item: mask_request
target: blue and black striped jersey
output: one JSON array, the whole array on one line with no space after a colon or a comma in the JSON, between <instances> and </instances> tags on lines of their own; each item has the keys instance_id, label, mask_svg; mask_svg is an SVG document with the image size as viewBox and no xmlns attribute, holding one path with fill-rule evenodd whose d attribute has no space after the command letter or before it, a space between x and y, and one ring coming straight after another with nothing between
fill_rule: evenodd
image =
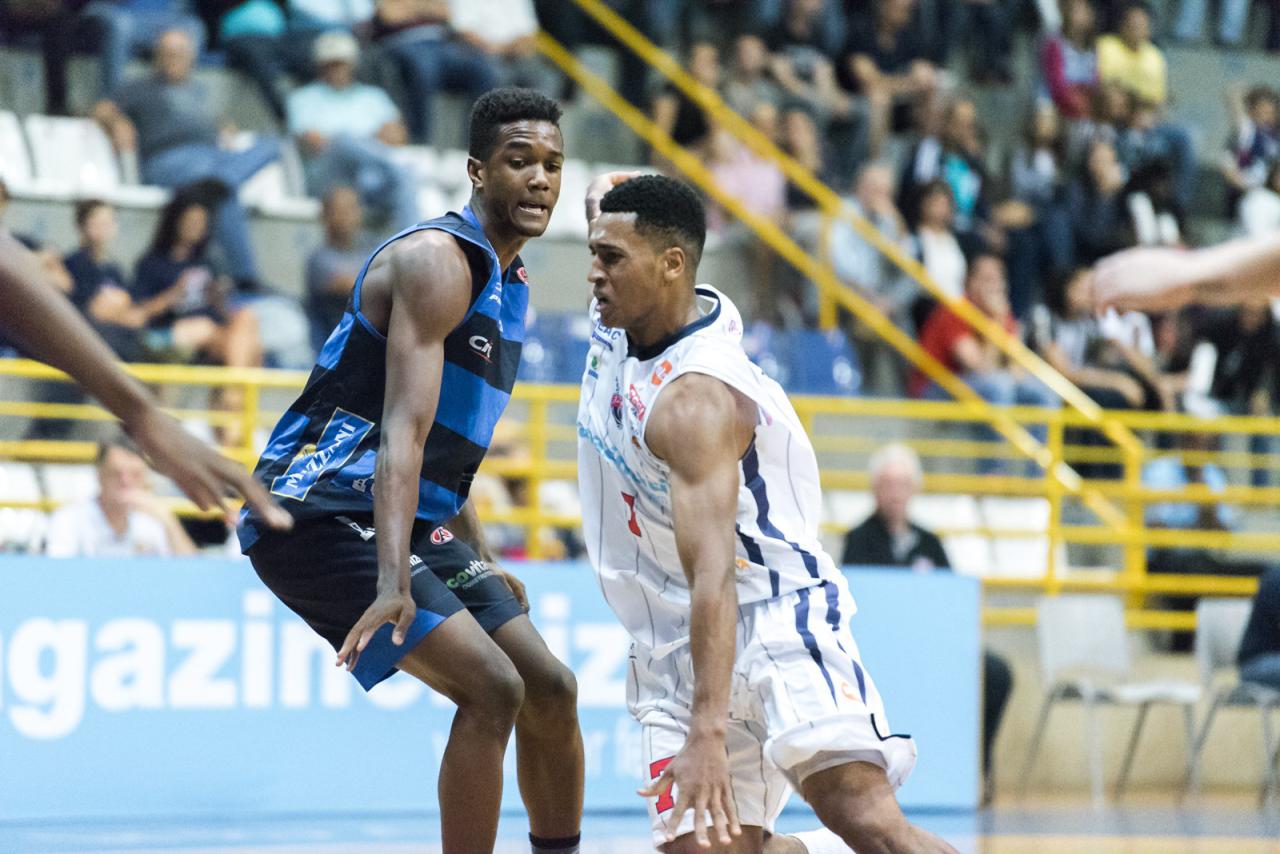
<instances>
[{"instance_id":1,"label":"blue and black striped jersey","mask_svg":"<svg viewBox=\"0 0 1280 854\"><path fill-rule=\"evenodd\" d=\"M361 288L372 258L393 241L420 230L437 229L453 235L467 256L472 274L472 302L464 319L444 340L445 359L436 416L423 451L417 517L440 524L455 516L466 501L471 481L487 450L495 426L507 405L516 377L524 338L528 293L527 274L519 257L504 271L470 208L454 213L407 228L378 247L362 267L344 315L323 346L303 392L276 425L254 474L297 520L354 512L370 512L373 505L373 484L386 386L386 339L360 311ZM240 535L242 549L248 550L260 535L254 515L242 515Z\"/></svg>"}]
</instances>

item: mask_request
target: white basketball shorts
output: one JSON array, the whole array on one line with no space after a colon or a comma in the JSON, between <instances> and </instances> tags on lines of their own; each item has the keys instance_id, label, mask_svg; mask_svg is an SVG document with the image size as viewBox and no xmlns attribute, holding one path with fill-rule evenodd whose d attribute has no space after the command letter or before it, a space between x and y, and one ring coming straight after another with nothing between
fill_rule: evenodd
<instances>
[{"instance_id":1,"label":"white basketball shorts","mask_svg":"<svg viewBox=\"0 0 1280 854\"><path fill-rule=\"evenodd\" d=\"M880 696L861 662L847 622L854 605L845 586L826 581L820 585L740 607L726 744L739 822L771 830L790 793L812 774L856 760L881 766L895 789L904 783L915 764L916 746L909 736L891 732ZM642 774L646 784L658 777L684 744L691 719L694 673L688 644L658 659L637 643L632 649L628 687L628 706L642 728ZM678 793L667 791L648 802L655 847L665 842L665 825ZM692 809L680 821L677 836L693 831Z\"/></svg>"}]
</instances>

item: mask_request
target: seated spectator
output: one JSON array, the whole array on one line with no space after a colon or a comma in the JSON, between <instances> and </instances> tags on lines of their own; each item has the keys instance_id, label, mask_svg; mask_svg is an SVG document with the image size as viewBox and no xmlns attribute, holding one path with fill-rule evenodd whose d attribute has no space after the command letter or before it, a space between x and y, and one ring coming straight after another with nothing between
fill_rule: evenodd
<instances>
[{"instance_id":1,"label":"seated spectator","mask_svg":"<svg viewBox=\"0 0 1280 854\"><path fill-rule=\"evenodd\" d=\"M324 30L333 26L305 15L286 14L282 4L274 0L241 0L221 15L219 22L220 41L227 54L228 64L247 75L257 86L274 115L283 122L285 118L285 90L280 79L287 73L299 78L307 76L311 69L312 43Z\"/></svg>"},{"instance_id":2,"label":"seated spectator","mask_svg":"<svg viewBox=\"0 0 1280 854\"><path fill-rule=\"evenodd\" d=\"M418 221L417 184L410 173L392 160L390 148L407 142L407 130L394 103L382 89L354 81L359 48L353 36L343 31L331 31L315 39L314 58L320 78L290 93L288 104L288 126L303 150L309 193L322 197L331 186L344 185L355 186L365 205L379 211L389 231L397 231Z\"/></svg>"},{"instance_id":3,"label":"seated spectator","mask_svg":"<svg viewBox=\"0 0 1280 854\"><path fill-rule=\"evenodd\" d=\"M727 51L731 45L747 35L761 31L764 27L770 11L779 5L769 0L685 0L681 25L684 36L689 42L712 41L722 50ZM744 115L749 111L738 110Z\"/></svg>"},{"instance_id":4,"label":"seated spectator","mask_svg":"<svg viewBox=\"0 0 1280 854\"><path fill-rule=\"evenodd\" d=\"M306 272L306 311L311 326L313 348L319 352L328 336L341 320L357 277L373 247L364 236L363 210L358 195L353 188L339 185L329 189L324 198L321 217L324 230L324 243L312 252L307 261Z\"/></svg>"},{"instance_id":5,"label":"seated spectator","mask_svg":"<svg viewBox=\"0 0 1280 854\"><path fill-rule=\"evenodd\" d=\"M699 157L705 157L710 140L710 126L708 117L702 108L683 93L674 83L668 82L654 98L652 106L653 122L677 144ZM698 42L690 47L687 58L687 71L696 81L713 90L718 89L721 72L717 47L709 42Z\"/></svg>"},{"instance_id":6,"label":"seated spectator","mask_svg":"<svg viewBox=\"0 0 1280 854\"><path fill-rule=\"evenodd\" d=\"M841 561L846 566L905 567L917 572L950 571L952 566L937 535L909 521L909 507L911 500L919 491L922 481L921 465L917 454L906 445L892 444L880 448L871 458L868 468L876 510L861 524L847 533ZM993 791L992 766L993 746L1012 688L1012 672L1006 658L989 649L983 651L983 760L984 802L988 802Z\"/></svg>"},{"instance_id":7,"label":"seated spectator","mask_svg":"<svg viewBox=\"0 0 1280 854\"><path fill-rule=\"evenodd\" d=\"M850 116L852 103L839 87L835 72L834 58L840 44L838 32L833 32L822 0L788 0L783 16L765 35L765 41L772 56L771 67L773 75L790 99L801 102L815 114L824 128L829 117L843 118Z\"/></svg>"},{"instance_id":8,"label":"seated spectator","mask_svg":"<svg viewBox=\"0 0 1280 854\"><path fill-rule=\"evenodd\" d=\"M300 29L317 33L332 29L342 29L352 32L364 32L370 27L375 11L375 0L286 0L285 6L291 30Z\"/></svg>"},{"instance_id":9,"label":"seated spectator","mask_svg":"<svg viewBox=\"0 0 1280 854\"><path fill-rule=\"evenodd\" d=\"M877 0L874 17L852 20L840 68L842 80L848 88L864 97L869 111L869 151L872 158L878 157L883 143L890 132L907 130L913 123L912 113L933 110L931 102L938 94L941 82L939 71L928 59L926 46L913 26L915 0Z\"/></svg>"},{"instance_id":10,"label":"seated spectator","mask_svg":"<svg viewBox=\"0 0 1280 854\"><path fill-rule=\"evenodd\" d=\"M1280 157L1280 129L1276 126L1280 115L1280 95L1268 86L1255 86L1243 95L1237 86L1229 90L1228 100L1233 116L1235 127L1223 157L1221 171L1228 184L1233 212L1241 196L1264 185L1273 166Z\"/></svg>"},{"instance_id":11,"label":"seated spectator","mask_svg":"<svg viewBox=\"0 0 1280 854\"><path fill-rule=\"evenodd\" d=\"M1252 610L1237 655L1241 681L1259 684L1280 692L1280 568L1270 568L1261 575L1257 592L1254 597Z\"/></svg>"},{"instance_id":12,"label":"seated spectator","mask_svg":"<svg viewBox=\"0 0 1280 854\"><path fill-rule=\"evenodd\" d=\"M215 273L205 256L209 235L209 208L203 203L180 191L162 210L149 250L137 263L131 296L148 321L147 341L151 350L184 361L197 357L231 367L261 367L263 359L262 344L255 315L247 307L232 305L228 299L229 284ZM241 404L241 391L228 385L216 395L215 405L225 410L237 410ZM229 441L235 436L230 429L220 432Z\"/></svg>"},{"instance_id":13,"label":"seated spectator","mask_svg":"<svg viewBox=\"0 0 1280 854\"><path fill-rule=\"evenodd\" d=\"M748 33L738 37L734 44L734 59L724 80L722 94L727 105L742 116L750 116L759 104L766 103L776 107L783 102L783 91L769 73L770 58L766 44L760 36Z\"/></svg>"},{"instance_id":14,"label":"seated spectator","mask_svg":"<svg viewBox=\"0 0 1280 854\"><path fill-rule=\"evenodd\" d=\"M1017 0L959 0L949 12L953 20L949 28L952 43L968 56L968 78L978 85L1009 85L1013 79L1010 65L1013 55L1013 33L1014 19L1021 7Z\"/></svg>"},{"instance_id":15,"label":"seated spectator","mask_svg":"<svg viewBox=\"0 0 1280 854\"><path fill-rule=\"evenodd\" d=\"M139 153L142 178L148 183L175 188L206 179L217 179L233 191L219 205L213 233L225 257L228 271L242 289L251 290L260 286L249 234L247 215L234 193L257 172L280 156L278 141L265 137L244 151L230 151L220 145L218 122L209 109L210 98L207 88L192 76L196 53L192 38L183 30L167 30L156 42L154 73L129 82L94 108L94 114L122 153Z\"/></svg>"},{"instance_id":16,"label":"seated spectator","mask_svg":"<svg viewBox=\"0 0 1280 854\"><path fill-rule=\"evenodd\" d=\"M919 337L920 346L986 401L999 405L1022 405L1057 408L1060 402L1055 394L1016 365L1010 364L1002 351L991 341L975 333L964 320L945 306L939 305L924 324ZM976 257L969 267L965 297L972 305L1015 337L1019 337L1020 329L1010 310L1003 260L987 252ZM949 399L950 395L917 370L912 378L910 391L913 397L932 399ZM1002 461L985 459L980 462L984 473L1000 470ZM994 441L994 434L990 427L980 427L979 434ZM1035 425L1030 431L1042 438L1045 433L1044 425Z\"/></svg>"},{"instance_id":17,"label":"seated spectator","mask_svg":"<svg viewBox=\"0 0 1280 854\"><path fill-rule=\"evenodd\" d=\"M1114 252L1132 245L1131 238L1125 227L1127 218L1123 203L1127 176L1117 157L1114 146L1107 142L1099 141L1090 146L1085 173L1066 187L1066 207L1072 230L1075 259L1078 264L1089 265Z\"/></svg>"},{"instance_id":18,"label":"seated spectator","mask_svg":"<svg viewBox=\"0 0 1280 854\"><path fill-rule=\"evenodd\" d=\"M833 270L843 283L861 293L896 325L914 335L914 324L910 310L919 296L919 287L881 252L864 239L843 215L832 222L825 242L827 255ZM905 224L893 201L893 173L887 165L872 163L863 167L855 182L853 196L843 201L848 213L862 216L888 240L906 247L910 238ZM888 394L901 394L904 386L903 362L879 337L859 323L852 326L852 334L867 383Z\"/></svg>"},{"instance_id":19,"label":"seated spectator","mask_svg":"<svg viewBox=\"0 0 1280 854\"><path fill-rule=\"evenodd\" d=\"M1271 164L1264 184L1248 191L1241 200L1239 207L1239 224L1243 232L1249 236L1260 236L1280 230L1280 159Z\"/></svg>"},{"instance_id":20,"label":"seated spectator","mask_svg":"<svg viewBox=\"0 0 1280 854\"><path fill-rule=\"evenodd\" d=\"M1185 128L1162 119L1159 106L1133 94L1126 124L1120 127L1116 142L1118 155L1132 176L1144 170L1159 170L1169 175L1170 203L1185 211L1191 203L1198 166L1190 136Z\"/></svg>"},{"instance_id":21,"label":"seated spectator","mask_svg":"<svg viewBox=\"0 0 1280 854\"><path fill-rule=\"evenodd\" d=\"M540 58L534 41L539 27L532 0L456 0L450 4L451 12L450 23L461 39L490 58L497 71L497 85L533 88L550 94L555 91L557 72Z\"/></svg>"},{"instance_id":22,"label":"seated spectator","mask_svg":"<svg viewBox=\"0 0 1280 854\"><path fill-rule=\"evenodd\" d=\"M145 320L132 304L125 276L112 256L112 249L119 230L115 209L103 200L91 199L77 203L75 211L76 227L80 237L80 249L64 258L64 263L73 281L73 287L69 296L72 302L90 321L123 361L143 361L146 354L138 331Z\"/></svg>"},{"instance_id":23,"label":"seated spectator","mask_svg":"<svg viewBox=\"0 0 1280 854\"><path fill-rule=\"evenodd\" d=\"M1168 165L1161 161L1154 161L1133 172L1125 190L1125 204L1129 216L1128 231L1135 245L1177 247L1183 245L1183 214L1177 202L1172 171Z\"/></svg>"},{"instance_id":24,"label":"seated spectator","mask_svg":"<svg viewBox=\"0 0 1280 854\"><path fill-rule=\"evenodd\" d=\"M405 80L408 93L406 108L409 130L415 142L426 144L432 142L433 108L436 92L445 91L463 95L470 106L479 96L498 85L498 70L492 59L461 38L450 26L450 0L377 0L374 22L375 41L395 59Z\"/></svg>"},{"instance_id":25,"label":"seated spectator","mask_svg":"<svg viewBox=\"0 0 1280 854\"><path fill-rule=\"evenodd\" d=\"M54 250L45 246L41 240L33 235L14 231L11 235L36 255L48 283L61 292L70 295L74 286L73 280L66 268L60 255ZM4 217L11 200L7 184L0 177L0 228L3 228Z\"/></svg>"},{"instance_id":26,"label":"seated spectator","mask_svg":"<svg viewBox=\"0 0 1280 854\"><path fill-rule=\"evenodd\" d=\"M1061 33L1048 35L1041 46L1040 55L1041 73L1050 98L1060 114L1066 119L1075 120L1087 118L1090 114L1092 101L1099 82L1099 76L1096 46L1096 16L1091 0L1067 0L1063 5L1063 21Z\"/></svg>"},{"instance_id":27,"label":"seated spectator","mask_svg":"<svg viewBox=\"0 0 1280 854\"><path fill-rule=\"evenodd\" d=\"M1280 327L1266 301L1208 313L1197 326L1197 339L1212 345L1215 351L1214 368L1208 395L1213 404L1214 414L1227 413L1236 415L1271 416L1280 402ZM1250 454L1270 454L1276 444L1273 436L1253 434L1249 439ZM1253 486L1269 486L1270 466L1253 466L1251 478Z\"/></svg>"},{"instance_id":28,"label":"seated spectator","mask_svg":"<svg viewBox=\"0 0 1280 854\"><path fill-rule=\"evenodd\" d=\"M1011 162L1009 176L1012 201L1021 205L1025 224L1007 229L1011 305L1016 317L1026 318L1034 305L1042 303L1044 298L1042 281L1062 276L1073 265L1074 251L1071 224L1063 199L1067 172L1065 160L1065 133L1053 106L1045 104L1035 110L1027 127L1023 143L1015 152Z\"/></svg>"},{"instance_id":29,"label":"seated spectator","mask_svg":"<svg viewBox=\"0 0 1280 854\"><path fill-rule=\"evenodd\" d=\"M1167 102L1167 65L1163 52L1151 40L1152 25L1150 11L1140 3L1131 3L1122 12L1117 32L1105 34L1098 39L1097 50L1100 79L1105 83L1114 83L1148 101L1161 107Z\"/></svg>"},{"instance_id":30,"label":"seated spectator","mask_svg":"<svg viewBox=\"0 0 1280 854\"><path fill-rule=\"evenodd\" d=\"M954 204L951 186L938 178L926 185L920 194L918 223L910 243L912 253L924 266L930 277L945 294L955 297L963 296L968 263L954 228ZM920 329L937 303L931 294L921 294L911 309L913 328Z\"/></svg>"},{"instance_id":31,"label":"seated spectator","mask_svg":"<svg viewBox=\"0 0 1280 854\"><path fill-rule=\"evenodd\" d=\"M933 180L943 180L950 186L954 216L954 229L970 245L981 242L980 232L989 218L988 197L989 191L986 168L986 146L975 103L970 98L960 97L948 104L944 112L940 133L923 137L909 154L899 188L899 206L909 223L916 223L921 215L922 196Z\"/></svg>"},{"instance_id":32,"label":"seated spectator","mask_svg":"<svg viewBox=\"0 0 1280 854\"><path fill-rule=\"evenodd\" d=\"M62 507L52 514L47 534L46 556L56 558L91 557L163 557L195 554L196 548L175 515L153 492L149 483L150 472L138 448L128 439L120 438L99 444L96 461L100 493L96 497Z\"/></svg>"}]
</instances>

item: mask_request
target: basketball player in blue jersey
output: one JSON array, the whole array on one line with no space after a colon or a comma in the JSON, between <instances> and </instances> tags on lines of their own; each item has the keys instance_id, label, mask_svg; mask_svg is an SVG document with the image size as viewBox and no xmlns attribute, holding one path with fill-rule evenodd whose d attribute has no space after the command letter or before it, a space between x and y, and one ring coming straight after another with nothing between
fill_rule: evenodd
<instances>
[{"instance_id":1,"label":"basketball player in blue jersey","mask_svg":"<svg viewBox=\"0 0 1280 854\"><path fill-rule=\"evenodd\" d=\"M265 530L251 511L240 525L241 544L266 586L336 648L338 658L367 690L400 669L452 700L458 706L440 768L439 789L443 845L445 852L491 852L495 840L503 784L502 759L514 724L520 789L529 815L534 852L577 852L583 795L583 748L576 715L576 686L572 672L552 655L526 615L521 584L497 568L466 496L512 390L520 358L530 284L518 252L526 241L544 233L558 197L564 156L557 103L531 90L499 89L480 97L471 114L468 171L473 190L468 207L403 230L375 250L358 277L344 317L325 343L306 387L276 427L254 474L295 518L289 535Z\"/></svg>"}]
</instances>

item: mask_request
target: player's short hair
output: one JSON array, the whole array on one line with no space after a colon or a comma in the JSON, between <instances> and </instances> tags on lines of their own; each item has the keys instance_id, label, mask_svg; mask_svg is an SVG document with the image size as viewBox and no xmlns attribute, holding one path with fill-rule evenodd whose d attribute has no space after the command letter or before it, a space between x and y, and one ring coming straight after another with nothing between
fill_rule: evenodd
<instances>
[{"instance_id":1,"label":"player's short hair","mask_svg":"<svg viewBox=\"0 0 1280 854\"><path fill-rule=\"evenodd\" d=\"M144 458L143 453L132 439L124 435L119 435L103 441L98 444L95 458L95 465L101 467L112 449L122 450L140 458Z\"/></svg>"},{"instance_id":2,"label":"player's short hair","mask_svg":"<svg viewBox=\"0 0 1280 854\"><path fill-rule=\"evenodd\" d=\"M1274 89L1266 85L1257 85L1249 89L1244 97L1244 102L1247 108L1251 109L1255 108L1258 104L1269 101L1280 106L1280 97Z\"/></svg>"},{"instance_id":3,"label":"player's short hair","mask_svg":"<svg viewBox=\"0 0 1280 854\"><path fill-rule=\"evenodd\" d=\"M469 156L485 161L496 148L500 130L503 125L519 121L546 121L558 127L562 111L557 102L544 94L527 88L505 87L488 91L477 100L471 111L469 129Z\"/></svg>"},{"instance_id":4,"label":"player's short hair","mask_svg":"<svg viewBox=\"0 0 1280 854\"><path fill-rule=\"evenodd\" d=\"M108 207L109 203L102 199L94 198L80 200L76 203L74 213L75 223L78 228L83 228L89 219L96 210L101 207Z\"/></svg>"},{"instance_id":5,"label":"player's short hair","mask_svg":"<svg viewBox=\"0 0 1280 854\"><path fill-rule=\"evenodd\" d=\"M887 469L891 466L899 466L906 469L917 486L923 481L923 471L919 457L913 449L903 443L891 443L880 448L874 452L869 461L869 476L873 482Z\"/></svg>"},{"instance_id":6,"label":"player's short hair","mask_svg":"<svg viewBox=\"0 0 1280 854\"><path fill-rule=\"evenodd\" d=\"M613 188L601 198L600 213L635 213L637 231L650 238L656 238L666 246L679 245L691 256L691 266L696 268L704 247L706 234L706 214L703 202L688 184L669 177L658 175L643 175L627 180Z\"/></svg>"}]
</instances>

